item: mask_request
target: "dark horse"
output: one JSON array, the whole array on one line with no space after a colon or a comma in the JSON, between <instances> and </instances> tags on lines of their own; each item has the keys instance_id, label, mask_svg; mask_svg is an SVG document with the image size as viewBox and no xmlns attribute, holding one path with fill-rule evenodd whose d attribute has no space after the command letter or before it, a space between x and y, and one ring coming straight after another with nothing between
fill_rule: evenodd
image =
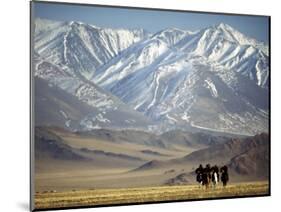
<instances>
[{"instance_id":1,"label":"dark horse","mask_svg":"<svg viewBox=\"0 0 281 212\"><path fill-rule=\"evenodd\" d=\"M195 170L196 176L196 180L199 184L200 185L204 184L202 183L203 181L203 169L204 171L202 164L200 164L198 168Z\"/></svg>"},{"instance_id":2,"label":"dark horse","mask_svg":"<svg viewBox=\"0 0 281 212\"><path fill-rule=\"evenodd\" d=\"M211 181L211 169L210 164L207 164L205 168L203 169L202 178L202 185L203 185L207 188L208 188Z\"/></svg>"},{"instance_id":3,"label":"dark horse","mask_svg":"<svg viewBox=\"0 0 281 212\"><path fill-rule=\"evenodd\" d=\"M221 180L223 184L224 188L226 186L229 180L228 169L229 168L225 165L226 166L221 167L220 171L221 173Z\"/></svg>"}]
</instances>

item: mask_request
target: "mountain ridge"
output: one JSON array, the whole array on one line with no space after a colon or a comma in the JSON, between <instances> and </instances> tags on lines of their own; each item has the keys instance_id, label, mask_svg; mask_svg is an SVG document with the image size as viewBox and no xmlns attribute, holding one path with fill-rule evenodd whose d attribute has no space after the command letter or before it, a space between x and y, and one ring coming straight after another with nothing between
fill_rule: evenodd
<instances>
[{"instance_id":1,"label":"mountain ridge","mask_svg":"<svg viewBox=\"0 0 281 212\"><path fill-rule=\"evenodd\" d=\"M230 133L239 133L247 135L252 135L268 130L268 81L269 77L268 62L268 54L266 45L240 33L232 27L223 23L193 32L174 28L167 28L151 34L140 29L132 30L103 28L79 22L57 22L38 19L35 23L35 50L36 54L35 75L48 81L60 87L88 104L104 108L110 107L114 108L118 105L126 105L146 117L152 123L142 127L151 130L191 129L193 128Z\"/></svg>"}]
</instances>

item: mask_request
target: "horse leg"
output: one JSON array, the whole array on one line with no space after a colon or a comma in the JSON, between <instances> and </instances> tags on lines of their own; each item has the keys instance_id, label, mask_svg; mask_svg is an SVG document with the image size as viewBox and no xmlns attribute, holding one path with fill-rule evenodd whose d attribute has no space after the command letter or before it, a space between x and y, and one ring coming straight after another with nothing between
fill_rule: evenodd
<instances>
[{"instance_id":1,"label":"horse leg","mask_svg":"<svg viewBox=\"0 0 281 212\"><path fill-rule=\"evenodd\" d=\"M210 184L209 180L209 178L206 183L206 189L209 189L209 182Z\"/></svg>"}]
</instances>

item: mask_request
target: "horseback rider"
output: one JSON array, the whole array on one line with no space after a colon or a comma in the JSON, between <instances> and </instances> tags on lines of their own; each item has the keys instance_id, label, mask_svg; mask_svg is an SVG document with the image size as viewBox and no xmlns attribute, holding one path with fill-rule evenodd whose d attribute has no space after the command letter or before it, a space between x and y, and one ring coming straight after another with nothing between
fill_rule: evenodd
<instances>
[{"instance_id":1,"label":"horseback rider","mask_svg":"<svg viewBox=\"0 0 281 212\"><path fill-rule=\"evenodd\" d=\"M217 165L213 166L211 169L211 174L212 172L211 176L214 188L218 183L219 181L219 169Z\"/></svg>"},{"instance_id":2,"label":"horseback rider","mask_svg":"<svg viewBox=\"0 0 281 212\"><path fill-rule=\"evenodd\" d=\"M195 170L196 176L196 180L201 186L202 184L202 179L203 171L203 167L201 163L198 168Z\"/></svg>"},{"instance_id":3,"label":"horseback rider","mask_svg":"<svg viewBox=\"0 0 281 212\"><path fill-rule=\"evenodd\" d=\"M221 180L223 184L224 188L226 186L229 180L228 169L228 168L225 164L223 167L222 166L220 170L221 174Z\"/></svg>"}]
</instances>

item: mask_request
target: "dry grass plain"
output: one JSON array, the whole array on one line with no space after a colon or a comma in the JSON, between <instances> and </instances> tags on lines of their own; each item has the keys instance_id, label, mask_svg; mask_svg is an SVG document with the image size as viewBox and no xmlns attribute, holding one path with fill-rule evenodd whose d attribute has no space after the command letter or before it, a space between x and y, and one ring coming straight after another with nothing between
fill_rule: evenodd
<instances>
[{"instance_id":1,"label":"dry grass plain","mask_svg":"<svg viewBox=\"0 0 281 212\"><path fill-rule=\"evenodd\" d=\"M111 189L104 189L84 190L65 192L58 192L36 193L35 198L35 208L38 209L59 208L85 206L97 206L115 204L123 204L138 203L153 202L200 199L226 197L237 197L257 195L267 195L269 192L268 182L249 182L247 183L241 183L229 184L225 189L220 185L214 189L215 188L204 189L206 188L199 188L198 185L165 186L153 187Z\"/></svg>"}]
</instances>

